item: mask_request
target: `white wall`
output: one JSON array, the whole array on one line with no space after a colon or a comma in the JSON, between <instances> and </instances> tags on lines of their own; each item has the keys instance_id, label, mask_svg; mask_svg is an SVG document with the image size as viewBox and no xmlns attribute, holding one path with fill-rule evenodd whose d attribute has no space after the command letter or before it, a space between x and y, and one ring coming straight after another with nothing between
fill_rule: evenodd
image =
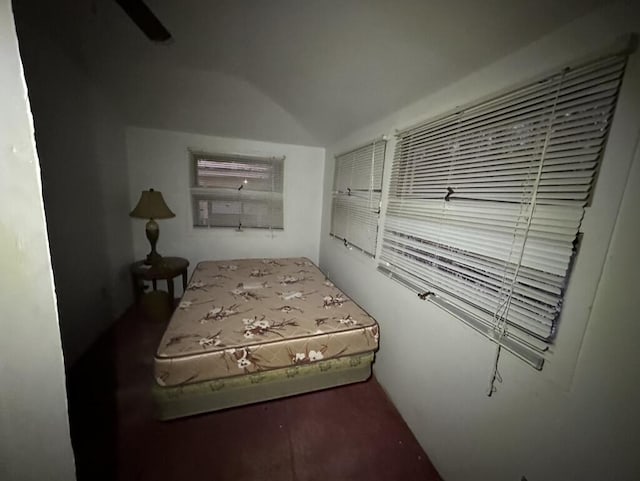
<instances>
[{"instance_id":1,"label":"white wall","mask_svg":"<svg viewBox=\"0 0 640 481\"><path fill-rule=\"evenodd\" d=\"M52 480L67 481L75 479L74 468L67 414L64 368L41 189L39 163L35 150L33 127L14 27L10 0L1 0L0 5L0 90L2 94L2 107L0 111L0 236L0 327L3 333L0 340L0 479L5 481Z\"/></svg>"},{"instance_id":2,"label":"white wall","mask_svg":"<svg viewBox=\"0 0 640 481\"><path fill-rule=\"evenodd\" d=\"M24 7L16 12L16 22L34 118L36 138L42 169L43 189L66 362L71 365L131 302L127 265L133 258L130 236L129 206L124 123L92 79L79 59L78 54L62 43L62 38L51 37L35 12Z\"/></svg>"},{"instance_id":3,"label":"white wall","mask_svg":"<svg viewBox=\"0 0 640 481\"><path fill-rule=\"evenodd\" d=\"M375 271L375 262L354 251L349 251L329 237L330 195L334 153L429 117L527 79L610 45L620 34L640 30L640 13L637 5L623 1L577 21L454 84L348 136L327 150L320 264L330 277L378 320L381 326L381 348L374 368L377 376L445 480L516 480L525 474L529 480L640 480L640 461L637 455L640 444L640 387L638 383L640 326L638 310L639 222L640 160L636 151L640 125L640 54L631 57L593 201L582 225L585 235L568 291L555 352L541 374L506 353L501 357L500 368L504 381L491 399L485 395L495 347L470 328Z\"/></svg>"},{"instance_id":4,"label":"white wall","mask_svg":"<svg viewBox=\"0 0 640 481\"><path fill-rule=\"evenodd\" d=\"M173 219L159 220L160 236L157 248L161 255L186 257L191 261L191 269L200 261L210 259L224 259L256 257L306 256L318 262L324 162L324 149L312 147L198 135L178 132L135 128L128 128L127 136L131 208L136 204L142 190L153 188L161 191L166 202L176 215ZM239 233L232 229L201 229L192 227L189 153L189 148L206 152L272 156L286 156L284 176L284 231L270 231L257 229L247 229ZM149 245L144 233L145 220L132 219L135 258L142 259L149 252ZM176 295L182 291L176 289Z\"/></svg>"}]
</instances>

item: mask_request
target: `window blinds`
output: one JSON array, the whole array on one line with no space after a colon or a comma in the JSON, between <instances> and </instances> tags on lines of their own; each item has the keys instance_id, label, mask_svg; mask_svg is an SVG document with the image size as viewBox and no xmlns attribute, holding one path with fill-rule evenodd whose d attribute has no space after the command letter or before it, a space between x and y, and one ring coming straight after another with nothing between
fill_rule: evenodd
<instances>
[{"instance_id":1,"label":"window blinds","mask_svg":"<svg viewBox=\"0 0 640 481\"><path fill-rule=\"evenodd\" d=\"M382 178L386 141L381 139L371 142L364 146L336 156L332 209L331 235L340 239L360 249L371 256L375 256L378 231L378 222L381 198L382 184Z\"/></svg>"},{"instance_id":2,"label":"window blinds","mask_svg":"<svg viewBox=\"0 0 640 481\"><path fill-rule=\"evenodd\" d=\"M379 268L452 313L538 368L542 367L544 350L554 337L581 222L597 172L613 113L626 59L622 54L559 72L542 80L438 119L399 132L394 156Z\"/></svg>"},{"instance_id":3,"label":"window blinds","mask_svg":"<svg viewBox=\"0 0 640 481\"><path fill-rule=\"evenodd\" d=\"M192 153L193 181L191 191L193 204L194 226L225 227L234 227L240 229L244 227L282 229L283 225L283 180L284 158L261 158L201 153Z\"/></svg>"}]
</instances>

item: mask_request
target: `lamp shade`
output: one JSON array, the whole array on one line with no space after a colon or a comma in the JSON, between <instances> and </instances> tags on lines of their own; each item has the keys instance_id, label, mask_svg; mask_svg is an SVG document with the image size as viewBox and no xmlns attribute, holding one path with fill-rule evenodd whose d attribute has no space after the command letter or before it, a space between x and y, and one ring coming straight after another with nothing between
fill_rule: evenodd
<instances>
[{"instance_id":1,"label":"lamp shade","mask_svg":"<svg viewBox=\"0 0 640 481\"><path fill-rule=\"evenodd\" d=\"M160 191L155 191L152 189L142 191L140 198L135 208L131 211L129 215L134 218L151 219L162 219L175 217L175 215L166 204Z\"/></svg>"}]
</instances>

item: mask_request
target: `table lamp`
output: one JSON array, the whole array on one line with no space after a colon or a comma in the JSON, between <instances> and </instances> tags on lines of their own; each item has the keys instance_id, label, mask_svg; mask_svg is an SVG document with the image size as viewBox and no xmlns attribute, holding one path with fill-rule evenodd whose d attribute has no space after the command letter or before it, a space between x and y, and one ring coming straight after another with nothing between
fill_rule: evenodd
<instances>
[{"instance_id":1,"label":"table lamp","mask_svg":"<svg viewBox=\"0 0 640 481\"><path fill-rule=\"evenodd\" d=\"M145 259L145 264L152 265L156 264L162 259L161 255L157 253L156 246L159 236L159 227L154 219L162 219L176 217L166 204L164 200L161 192L150 189L142 191L139 201L129 215L135 218L148 219L146 226L146 236L151 246L151 250Z\"/></svg>"}]
</instances>

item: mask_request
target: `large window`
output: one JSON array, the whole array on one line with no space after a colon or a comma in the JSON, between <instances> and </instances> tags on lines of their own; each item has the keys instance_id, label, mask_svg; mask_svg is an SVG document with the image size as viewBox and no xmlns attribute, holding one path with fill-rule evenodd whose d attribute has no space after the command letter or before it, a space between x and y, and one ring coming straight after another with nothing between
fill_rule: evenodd
<instances>
[{"instance_id":1,"label":"large window","mask_svg":"<svg viewBox=\"0 0 640 481\"><path fill-rule=\"evenodd\" d=\"M345 244L355 246L373 257L376 252L376 243L378 232L378 222L381 202L382 178L386 141L382 139L368 143L364 146L336 156L332 206L331 235L342 240Z\"/></svg>"},{"instance_id":2,"label":"large window","mask_svg":"<svg viewBox=\"0 0 640 481\"><path fill-rule=\"evenodd\" d=\"M191 152L192 183L191 188L193 223L194 227L233 227L239 230L246 228L262 228L283 229L283 180L284 158L264 158Z\"/></svg>"},{"instance_id":3,"label":"large window","mask_svg":"<svg viewBox=\"0 0 640 481\"><path fill-rule=\"evenodd\" d=\"M400 132L396 143L380 260L380 269L466 322L485 335L539 369L543 366L545 352L555 335L573 259L579 246L581 221L593 186L611 122L626 61L626 56L614 56L563 70L538 81Z\"/></svg>"}]
</instances>

